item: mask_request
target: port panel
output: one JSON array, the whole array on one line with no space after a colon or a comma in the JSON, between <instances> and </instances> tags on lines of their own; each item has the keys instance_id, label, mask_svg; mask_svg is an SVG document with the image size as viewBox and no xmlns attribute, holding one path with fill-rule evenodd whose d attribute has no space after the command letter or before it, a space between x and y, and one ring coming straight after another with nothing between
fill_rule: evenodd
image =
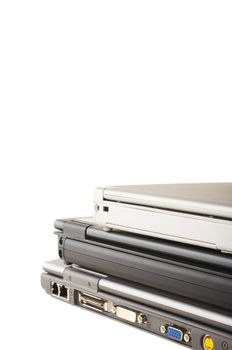
<instances>
[{"instance_id":1,"label":"port panel","mask_svg":"<svg viewBox=\"0 0 232 350\"><path fill-rule=\"evenodd\" d=\"M153 333L158 334L175 342L177 342L190 348L195 348L196 344L198 344L198 348L204 350L214 350L218 349L225 350L232 350L231 344L232 345L230 336L225 334L218 334L211 329L200 330L191 324L178 324L178 322L174 320L148 314L142 312L135 309L131 308L129 303L125 302L125 306L117 304L116 302L101 298L97 295L85 293L71 287L64 285L62 280L56 279L57 282L52 281L48 277L48 286L50 289L50 294L56 298L82 306L91 308L96 311L106 314L114 318L124 320L138 327L141 327Z\"/></svg>"},{"instance_id":2,"label":"port panel","mask_svg":"<svg viewBox=\"0 0 232 350\"><path fill-rule=\"evenodd\" d=\"M96 296L88 293L78 292L78 304L84 307L103 313L108 313L112 314L116 317L132 323L144 324L147 323L147 316L138 311L133 310L114 304L112 301L103 299Z\"/></svg>"}]
</instances>

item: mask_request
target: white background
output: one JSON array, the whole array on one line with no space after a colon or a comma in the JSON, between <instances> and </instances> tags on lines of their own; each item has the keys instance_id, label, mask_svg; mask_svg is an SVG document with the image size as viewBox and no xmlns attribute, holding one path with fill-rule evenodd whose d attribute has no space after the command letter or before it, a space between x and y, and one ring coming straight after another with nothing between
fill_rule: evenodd
<instances>
[{"instance_id":1,"label":"white background","mask_svg":"<svg viewBox=\"0 0 232 350\"><path fill-rule=\"evenodd\" d=\"M93 212L92 202L94 189L98 186L125 184L221 181L232 181L231 157L232 67L232 1L153 1L109 1L61 1L57 0L21 1L1 0L0 5L0 126L1 178L0 184L1 222L1 345L2 349L100 349L177 349L181 347L114 321L87 312L60 302L46 295L39 284L43 261L57 258L57 239L52 233L55 218L89 215Z\"/></svg>"}]
</instances>

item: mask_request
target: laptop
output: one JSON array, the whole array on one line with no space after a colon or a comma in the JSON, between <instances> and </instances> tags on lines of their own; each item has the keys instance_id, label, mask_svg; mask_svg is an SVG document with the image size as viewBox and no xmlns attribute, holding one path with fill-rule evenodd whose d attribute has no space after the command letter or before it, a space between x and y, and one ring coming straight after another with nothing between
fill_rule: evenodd
<instances>
[{"instance_id":1,"label":"laptop","mask_svg":"<svg viewBox=\"0 0 232 350\"><path fill-rule=\"evenodd\" d=\"M196 183L194 184L184 184L152 185L105 187L96 189L94 198L95 216L96 224L112 229L116 229L120 230L158 238L168 240L219 250L225 253L232 254L232 183Z\"/></svg>"},{"instance_id":2,"label":"laptop","mask_svg":"<svg viewBox=\"0 0 232 350\"><path fill-rule=\"evenodd\" d=\"M142 330L147 331L195 350L204 349L208 349L207 344L211 344L213 349L231 349L232 343L232 318L225 313L222 313L218 310L210 308L205 308L195 303L184 301L175 297L169 293L164 294L152 292L140 285L132 283L90 270L83 269L76 265L69 265L58 259L48 262L44 264L44 272L41 276L41 283L44 290L53 297L70 304L81 307L122 322Z\"/></svg>"},{"instance_id":3,"label":"laptop","mask_svg":"<svg viewBox=\"0 0 232 350\"><path fill-rule=\"evenodd\" d=\"M139 283L154 288L165 291L170 291L174 294L200 301L216 306L222 307L232 312L232 301L231 297L232 289L232 256L210 249L187 245L171 241L167 241L120 231L113 231L107 232L102 228L95 225L92 218L70 219L56 220L55 225L56 229L55 233L58 237L58 251L60 258L69 263L75 263L85 268L91 269L95 269L99 272Z\"/></svg>"}]
</instances>

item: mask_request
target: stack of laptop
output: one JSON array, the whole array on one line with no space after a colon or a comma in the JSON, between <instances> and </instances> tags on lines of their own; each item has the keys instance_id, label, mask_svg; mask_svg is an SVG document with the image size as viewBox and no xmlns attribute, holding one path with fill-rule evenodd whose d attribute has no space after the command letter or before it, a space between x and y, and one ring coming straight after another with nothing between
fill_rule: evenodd
<instances>
[{"instance_id":1,"label":"stack of laptop","mask_svg":"<svg viewBox=\"0 0 232 350\"><path fill-rule=\"evenodd\" d=\"M58 240L58 249L59 259L44 263L44 272L41 277L42 286L48 294L62 301L87 309L145 330L193 349L214 350L232 350L232 182L211 184L147 185L98 188L95 193L94 202L94 216L90 218L80 218L56 220L55 227Z\"/></svg>"}]
</instances>

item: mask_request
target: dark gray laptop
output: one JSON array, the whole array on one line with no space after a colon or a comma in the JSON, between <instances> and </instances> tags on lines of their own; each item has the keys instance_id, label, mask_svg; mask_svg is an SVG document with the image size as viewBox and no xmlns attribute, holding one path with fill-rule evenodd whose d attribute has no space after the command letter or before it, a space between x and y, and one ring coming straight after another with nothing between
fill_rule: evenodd
<instances>
[{"instance_id":1,"label":"dark gray laptop","mask_svg":"<svg viewBox=\"0 0 232 350\"><path fill-rule=\"evenodd\" d=\"M146 286L166 291L172 290L172 293L183 297L187 297L216 306L222 307L232 312L232 256L215 250L183 244L172 241L162 240L152 237L134 234L123 231L106 231L102 228L94 224L92 218L80 219L72 219L56 220L55 225L57 231L55 232L58 236L58 249L60 258L64 259L67 263L75 263L85 268L91 269L95 269L99 272L128 280L142 284Z\"/></svg>"}]
</instances>

